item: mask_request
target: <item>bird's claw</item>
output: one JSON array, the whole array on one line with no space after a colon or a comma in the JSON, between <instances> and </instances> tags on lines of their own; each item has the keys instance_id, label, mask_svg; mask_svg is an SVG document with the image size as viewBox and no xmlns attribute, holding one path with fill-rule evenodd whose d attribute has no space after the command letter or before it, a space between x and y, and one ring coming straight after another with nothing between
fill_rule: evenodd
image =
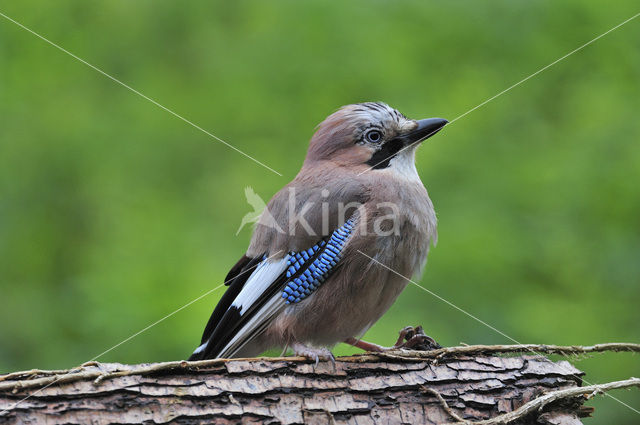
<instances>
[{"instance_id":1,"label":"bird's claw","mask_svg":"<svg viewBox=\"0 0 640 425\"><path fill-rule=\"evenodd\" d=\"M335 358L331 351L325 347L317 348L310 347L297 343L290 345L296 356L306 357L310 360L315 360L315 366L317 367L320 360L327 361L331 361L335 368Z\"/></svg>"},{"instance_id":2,"label":"bird's claw","mask_svg":"<svg viewBox=\"0 0 640 425\"><path fill-rule=\"evenodd\" d=\"M400 348L405 349L425 351L429 351L441 348L443 347L434 340L434 339L424 333L422 326L412 327L413 326L408 326L399 331L399 338L393 348L396 349Z\"/></svg>"}]
</instances>

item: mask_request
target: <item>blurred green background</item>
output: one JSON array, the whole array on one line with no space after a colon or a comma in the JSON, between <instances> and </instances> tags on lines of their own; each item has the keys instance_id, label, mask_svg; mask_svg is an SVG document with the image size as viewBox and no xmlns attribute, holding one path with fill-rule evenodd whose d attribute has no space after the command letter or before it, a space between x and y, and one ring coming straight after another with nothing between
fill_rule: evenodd
<instances>
[{"instance_id":1,"label":"blurred green background","mask_svg":"<svg viewBox=\"0 0 640 425\"><path fill-rule=\"evenodd\" d=\"M266 200L298 172L315 125L342 104L372 100L385 101L411 117L455 117L640 11L637 1L512 1L236 2L80 1L29 2L0 2L1 11L284 174L283 178L266 170L1 17L0 22L0 373L29 368L68 368L84 362L218 285L246 248L251 233L248 227L235 237L242 216L251 210L243 194L248 185ZM451 125L418 150L418 169L438 211L440 240L431 253L421 284L523 343L584 344L640 340L640 17ZM389 312L367 335L367 339L387 346L395 340L397 330L408 324L422 324L441 344L510 343L506 338L410 285ZM218 290L100 358L104 361L135 363L186 358L197 345L206 320L222 291ZM612 353L575 360L590 383L640 376L639 356ZM638 423L640 416L608 397L592 401L597 415L585 423ZM640 390L612 394L640 410ZM339 355L358 351L341 345Z\"/></svg>"}]
</instances>

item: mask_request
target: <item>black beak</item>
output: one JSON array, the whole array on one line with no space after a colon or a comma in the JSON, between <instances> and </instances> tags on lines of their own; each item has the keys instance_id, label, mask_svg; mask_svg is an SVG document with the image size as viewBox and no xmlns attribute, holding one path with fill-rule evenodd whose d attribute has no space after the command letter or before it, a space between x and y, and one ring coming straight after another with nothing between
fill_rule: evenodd
<instances>
[{"instance_id":1,"label":"black beak","mask_svg":"<svg viewBox=\"0 0 640 425\"><path fill-rule=\"evenodd\" d=\"M430 137L436 133L444 127L449 122L445 119L439 118L430 118L417 121L418 127L414 130L404 135L400 136L407 145L419 142L424 140Z\"/></svg>"}]
</instances>

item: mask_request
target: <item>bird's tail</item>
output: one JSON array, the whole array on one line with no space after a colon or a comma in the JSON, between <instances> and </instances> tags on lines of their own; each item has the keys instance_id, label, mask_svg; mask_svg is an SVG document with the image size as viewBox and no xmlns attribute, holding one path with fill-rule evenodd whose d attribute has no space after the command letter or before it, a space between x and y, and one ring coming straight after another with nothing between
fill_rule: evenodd
<instances>
[{"instance_id":1,"label":"bird's tail","mask_svg":"<svg viewBox=\"0 0 640 425\"><path fill-rule=\"evenodd\" d=\"M191 361L204 360L205 358L204 354L208 344L208 342L205 342L205 343L196 348L189 358L188 357L188 361Z\"/></svg>"},{"instance_id":2,"label":"bird's tail","mask_svg":"<svg viewBox=\"0 0 640 425\"><path fill-rule=\"evenodd\" d=\"M203 360L202 356L203 355L194 353L186 360L190 361L194 361Z\"/></svg>"}]
</instances>

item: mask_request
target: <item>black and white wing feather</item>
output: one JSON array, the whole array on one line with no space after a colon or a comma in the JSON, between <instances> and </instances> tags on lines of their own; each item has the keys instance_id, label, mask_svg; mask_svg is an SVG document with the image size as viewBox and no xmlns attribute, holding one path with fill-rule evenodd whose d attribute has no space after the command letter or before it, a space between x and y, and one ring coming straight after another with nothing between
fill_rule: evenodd
<instances>
[{"instance_id":1,"label":"black and white wing feather","mask_svg":"<svg viewBox=\"0 0 640 425\"><path fill-rule=\"evenodd\" d=\"M211 358L227 358L235 356L243 347L263 332L266 327L290 304L299 302L312 294L339 265L344 248L355 226L354 221L350 218L330 236L317 242L314 246L300 252L290 252L282 258L274 259L265 254L259 258L243 257L232 269L227 278L231 282L229 287L215 309L205 329L200 346L194 352L189 360L197 360Z\"/></svg>"}]
</instances>

